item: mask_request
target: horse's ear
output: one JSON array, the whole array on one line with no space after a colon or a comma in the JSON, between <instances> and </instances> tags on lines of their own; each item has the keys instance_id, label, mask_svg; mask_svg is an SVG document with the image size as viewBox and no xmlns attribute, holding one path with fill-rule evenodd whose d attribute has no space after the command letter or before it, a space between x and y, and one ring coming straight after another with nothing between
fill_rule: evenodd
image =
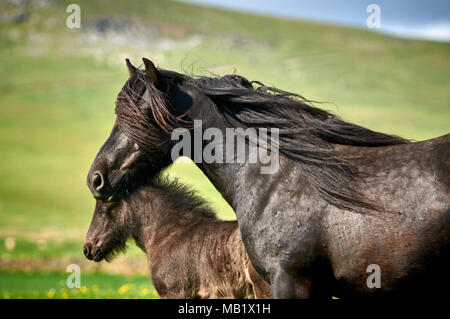
<instances>
[{"instance_id":1,"label":"horse's ear","mask_svg":"<svg viewBox=\"0 0 450 319\"><path fill-rule=\"evenodd\" d=\"M134 77L136 75L137 69L137 68L133 66L128 58L125 58L128 69L130 77Z\"/></svg>"},{"instance_id":2,"label":"horse's ear","mask_svg":"<svg viewBox=\"0 0 450 319\"><path fill-rule=\"evenodd\" d=\"M142 58L143 61L145 66L146 73L152 83L155 87L159 89L159 73L153 63L149 60L145 58Z\"/></svg>"}]
</instances>

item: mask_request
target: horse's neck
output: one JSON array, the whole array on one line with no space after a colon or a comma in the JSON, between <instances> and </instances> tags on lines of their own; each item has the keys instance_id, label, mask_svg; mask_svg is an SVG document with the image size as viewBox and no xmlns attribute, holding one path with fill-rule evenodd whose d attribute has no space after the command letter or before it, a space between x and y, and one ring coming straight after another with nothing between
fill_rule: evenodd
<instances>
[{"instance_id":1,"label":"horse's neck","mask_svg":"<svg viewBox=\"0 0 450 319\"><path fill-rule=\"evenodd\" d=\"M208 178L214 186L229 204L235 209L235 203L237 199L235 185L241 182L237 179L243 178L244 180L247 176L243 172L245 167L248 163L240 164L203 164L205 163L199 165L200 168Z\"/></svg>"},{"instance_id":2,"label":"horse's neck","mask_svg":"<svg viewBox=\"0 0 450 319\"><path fill-rule=\"evenodd\" d=\"M220 130L222 139L215 138L212 142L208 142L208 146L214 145L219 150L223 152L219 157L222 162L214 161L211 163L206 163L204 158L202 163L197 164L216 188L235 210L242 200L246 200L246 196L254 197L259 195L264 196L264 187L274 176L278 176L283 173L279 169L282 156L275 152L269 154L265 151L260 149L253 143L248 143L241 138L236 141L234 135L230 138L227 131L229 124L224 122L222 118L212 113L198 115L201 119L202 130L205 131L211 128ZM250 194L250 188L259 187L259 194ZM296 164L291 160L283 158L284 163ZM259 131L255 131L259 144L261 136ZM205 154L206 147L202 144L201 155ZM240 143L245 143L244 151L237 145ZM193 144L198 143L194 136ZM237 136L241 133L230 133ZM195 155L192 159L196 162ZM234 129L242 129L239 126ZM199 153L194 150L194 154Z\"/></svg>"},{"instance_id":3,"label":"horse's neck","mask_svg":"<svg viewBox=\"0 0 450 319\"><path fill-rule=\"evenodd\" d=\"M272 192L279 188L291 189L299 185L304 189L310 186L305 186L306 182L298 164L293 161L280 156L280 169L273 174L261 174L261 165L253 163L215 164L201 164L200 167L211 182L235 211L250 209L262 204Z\"/></svg>"}]
</instances>

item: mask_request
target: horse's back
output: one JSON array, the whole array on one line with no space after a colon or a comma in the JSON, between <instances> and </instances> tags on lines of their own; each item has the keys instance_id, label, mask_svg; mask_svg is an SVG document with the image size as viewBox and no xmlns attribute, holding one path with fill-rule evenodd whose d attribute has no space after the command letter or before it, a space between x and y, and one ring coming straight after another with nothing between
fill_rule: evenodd
<instances>
[{"instance_id":1,"label":"horse's back","mask_svg":"<svg viewBox=\"0 0 450 319\"><path fill-rule=\"evenodd\" d=\"M443 136L429 140L386 147L374 148L352 148L349 153L358 157L357 163L359 170L366 175L363 191L371 199L382 205L386 210L367 215L331 208L325 222L328 235L328 249L335 276L343 287L350 286L360 294L381 294L410 293L416 296L423 294L448 295L448 292L439 290L440 282L449 284L450 250L450 199L449 195L450 171L450 133ZM368 276L367 267L372 264L380 267L381 275L381 289L369 288L366 283ZM436 290L431 292L426 289Z\"/></svg>"}]
</instances>

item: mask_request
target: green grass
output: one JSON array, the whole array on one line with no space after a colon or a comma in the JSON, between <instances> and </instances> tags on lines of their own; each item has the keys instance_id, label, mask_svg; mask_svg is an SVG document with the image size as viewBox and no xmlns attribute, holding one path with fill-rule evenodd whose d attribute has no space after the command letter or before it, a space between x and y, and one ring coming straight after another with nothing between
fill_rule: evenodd
<instances>
[{"instance_id":1,"label":"green grass","mask_svg":"<svg viewBox=\"0 0 450 319\"><path fill-rule=\"evenodd\" d=\"M69 257L84 258L82 250L82 246L79 239L63 238L60 240L48 240L39 237L35 238L12 237L0 237L0 258L19 260L23 258L33 259L46 258L67 258ZM145 256L144 252L136 246L134 242L131 239L127 244L126 256ZM8 248L7 242L12 240L10 238L14 238L14 249Z\"/></svg>"},{"instance_id":2,"label":"green grass","mask_svg":"<svg viewBox=\"0 0 450 319\"><path fill-rule=\"evenodd\" d=\"M39 299L72 299L115 298L119 299L126 298L158 298L156 291L147 276L131 276L129 277L106 274L85 274L81 272L80 277L80 288L69 288L67 285L68 276L72 273L46 272L30 272L0 271L0 299L7 299L28 298Z\"/></svg>"},{"instance_id":3,"label":"green grass","mask_svg":"<svg viewBox=\"0 0 450 319\"><path fill-rule=\"evenodd\" d=\"M83 0L77 2L82 8L82 29L70 31L65 25L67 1L58 1L48 8L28 6L29 19L23 22L3 22L0 26L0 259L9 260L80 257L82 243L93 213L94 201L85 184L85 176L96 153L108 136L114 121L114 100L127 78L124 57L129 57L139 66L142 55L150 58L160 67L197 74L224 74L236 71L252 80L257 80L297 93L314 100L333 102L320 105L345 119L373 129L417 140L435 137L450 132L450 55L449 44L397 39L363 30L322 25L308 22L254 16L166 1L118 1L107 3ZM185 160L180 160L167 170L168 175L190 185L209 201L222 219L234 219L234 212L197 167ZM149 38L147 44L100 41L88 42L94 24L105 17L138 24L142 30L155 30L156 38ZM24 274L2 271L0 289L8 291L10 297L32 297L33 293L18 287L26 282ZM30 277L37 281L42 277L42 288L36 288L38 296L45 296L54 278L65 275L40 273L38 268ZM19 9L2 1L0 12L18 13ZM5 247L6 238L14 238L16 245L12 251ZM118 276L109 278L105 273L104 282L118 282L124 278ZM172 46L157 47L160 39L171 41ZM128 255L133 256L141 253L132 245ZM191 46L185 44L195 38L198 44ZM108 296L109 292L104 293L87 297Z\"/></svg>"}]
</instances>

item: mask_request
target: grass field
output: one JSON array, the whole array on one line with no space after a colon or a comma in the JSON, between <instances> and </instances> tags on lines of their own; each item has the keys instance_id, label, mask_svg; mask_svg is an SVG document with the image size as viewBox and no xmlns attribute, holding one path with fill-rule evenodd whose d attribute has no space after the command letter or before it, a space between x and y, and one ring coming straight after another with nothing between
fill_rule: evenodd
<instances>
[{"instance_id":1,"label":"grass field","mask_svg":"<svg viewBox=\"0 0 450 319\"><path fill-rule=\"evenodd\" d=\"M114 99L127 78L124 58L129 57L139 66L141 56L149 57L160 67L196 74L224 74L234 72L297 93L314 100L332 102L320 105L347 120L378 130L416 140L431 138L450 132L450 44L397 39L367 31L292 20L255 16L199 7L171 1L135 1L95 2L77 1L81 8L82 29L68 29L65 23L67 16L65 9L69 1L31 1L24 8L6 1L0 2L0 255L0 298L50 298L156 297L148 279L145 256L131 242L128 255L108 265L89 263L83 259L81 246L93 212L94 202L85 184L85 177L98 149L107 137L114 121ZM183 159L168 169L166 173L191 185L209 200L222 219L234 219L231 209L202 174L192 163ZM82 284L86 289L65 289L66 266L77 262L82 268Z\"/></svg>"},{"instance_id":2,"label":"grass field","mask_svg":"<svg viewBox=\"0 0 450 319\"><path fill-rule=\"evenodd\" d=\"M67 274L59 272L28 272L2 271L0 274L0 281L2 284L1 298L12 298L16 299L20 298L59 299L78 298L76 299L123 298L158 298L156 291L149 281L148 276L119 276L101 273L96 273L83 275L82 279L83 285L79 288L67 288L66 281Z\"/></svg>"}]
</instances>

